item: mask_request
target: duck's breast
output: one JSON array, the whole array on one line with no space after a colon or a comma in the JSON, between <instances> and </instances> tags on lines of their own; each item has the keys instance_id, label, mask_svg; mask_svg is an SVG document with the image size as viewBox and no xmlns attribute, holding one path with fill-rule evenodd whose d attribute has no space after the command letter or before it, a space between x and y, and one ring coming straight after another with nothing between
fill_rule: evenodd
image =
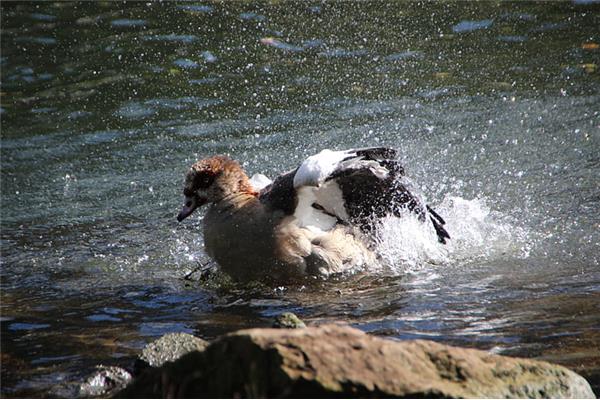
<instances>
[{"instance_id":1,"label":"duck's breast","mask_svg":"<svg viewBox=\"0 0 600 400\"><path fill-rule=\"evenodd\" d=\"M273 252L273 239L269 227L269 221L262 210L253 201L238 207L227 204L212 205L203 219L205 251L225 269L239 269L255 260L266 257Z\"/></svg>"}]
</instances>

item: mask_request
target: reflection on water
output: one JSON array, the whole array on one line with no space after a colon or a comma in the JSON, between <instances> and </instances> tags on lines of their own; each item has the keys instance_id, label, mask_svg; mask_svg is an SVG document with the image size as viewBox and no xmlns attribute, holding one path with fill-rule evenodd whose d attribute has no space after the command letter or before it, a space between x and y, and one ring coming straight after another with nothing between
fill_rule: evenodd
<instances>
[{"instance_id":1,"label":"reflection on water","mask_svg":"<svg viewBox=\"0 0 600 400\"><path fill-rule=\"evenodd\" d=\"M396 338L422 338L486 349L502 354L537 357L566 365L587 376L598 394L600 379L600 233L600 72L600 4L577 1L518 3L495 2L285 3L278 4L206 3L2 3L1 107L2 303L2 396L75 396L71 383L101 363L128 364L146 342L167 332L183 330L209 339L235 329L270 325L273 315L292 310L310 323L343 320L374 334ZM236 287L218 274L202 282L182 278L206 262L198 220L178 226L175 221L184 171L197 158L220 152L238 159L249 173L273 174L295 167L304 157L325 147L338 148L386 144L399 149L408 174L426 199L446 218L453 239L447 247L430 240L430 233L408 219L387 221L379 244L388 268L325 281L309 280L300 287Z\"/></svg>"}]
</instances>

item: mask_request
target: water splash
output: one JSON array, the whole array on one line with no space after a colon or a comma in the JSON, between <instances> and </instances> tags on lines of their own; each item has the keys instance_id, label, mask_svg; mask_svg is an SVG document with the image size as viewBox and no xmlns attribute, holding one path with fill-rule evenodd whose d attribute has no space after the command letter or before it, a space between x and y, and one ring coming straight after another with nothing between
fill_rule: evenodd
<instances>
[{"instance_id":1,"label":"water splash","mask_svg":"<svg viewBox=\"0 0 600 400\"><path fill-rule=\"evenodd\" d=\"M400 218L390 217L383 220L377 238L377 249L387 270L393 274L411 272L437 265L447 266L492 260L498 258L527 258L531 248L531 233L499 212L492 211L483 198L469 200L455 196L447 196L436 209L446 221L446 227L451 237L446 245L440 244L432 224L423 223L413 214L404 215Z\"/></svg>"},{"instance_id":2,"label":"water splash","mask_svg":"<svg viewBox=\"0 0 600 400\"><path fill-rule=\"evenodd\" d=\"M514 218L492 209L485 198L479 198L468 200L454 196L446 196L438 210L445 216L448 228L454 236L448 247L450 262L454 263L472 261L490 261L500 258L528 258L532 245L536 238L535 233L520 225Z\"/></svg>"},{"instance_id":3,"label":"water splash","mask_svg":"<svg viewBox=\"0 0 600 400\"><path fill-rule=\"evenodd\" d=\"M179 270L193 269L206 258L204 251L203 239L202 236L193 232L185 232L182 230L173 230L171 233L172 241L169 250L173 264Z\"/></svg>"}]
</instances>

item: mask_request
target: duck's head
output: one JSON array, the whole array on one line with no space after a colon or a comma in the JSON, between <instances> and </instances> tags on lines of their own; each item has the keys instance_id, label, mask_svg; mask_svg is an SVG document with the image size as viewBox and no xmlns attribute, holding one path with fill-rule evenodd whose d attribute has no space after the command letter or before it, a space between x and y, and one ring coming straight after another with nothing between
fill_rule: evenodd
<instances>
[{"instance_id":1,"label":"duck's head","mask_svg":"<svg viewBox=\"0 0 600 400\"><path fill-rule=\"evenodd\" d=\"M191 215L197 208L207 203L216 203L230 195L241 192L252 191L252 187L250 184L246 175L238 163L226 156L219 155L201 160L192 165L186 176L183 190L184 198L184 204L177 218L179 222Z\"/></svg>"}]
</instances>

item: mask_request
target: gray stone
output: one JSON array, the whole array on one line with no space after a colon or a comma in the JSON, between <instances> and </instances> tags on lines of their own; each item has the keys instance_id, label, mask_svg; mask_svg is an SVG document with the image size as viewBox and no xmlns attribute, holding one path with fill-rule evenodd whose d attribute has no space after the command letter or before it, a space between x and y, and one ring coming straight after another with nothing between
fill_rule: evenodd
<instances>
[{"instance_id":1,"label":"gray stone","mask_svg":"<svg viewBox=\"0 0 600 400\"><path fill-rule=\"evenodd\" d=\"M160 368L148 369L116 397L214 397L218 398L245 397L375 397L528 398L595 398L586 379L563 367L545 362L495 355L479 350L460 348L422 340L398 342L370 336L361 331L347 326L327 325L300 329L254 329L238 331L224 336L213 342L203 352L191 352L173 363L168 363Z\"/></svg>"},{"instance_id":2,"label":"gray stone","mask_svg":"<svg viewBox=\"0 0 600 400\"><path fill-rule=\"evenodd\" d=\"M109 366L97 365L97 370L86 379L83 383L79 385L79 390L77 396L81 398L100 397L104 397L109 396L122 389L132 380L132 376L129 372L122 368L114 366Z\"/></svg>"},{"instance_id":3,"label":"gray stone","mask_svg":"<svg viewBox=\"0 0 600 400\"><path fill-rule=\"evenodd\" d=\"M158 367L162 365L166 362L173 361L190 352L195 351L202 351L209 345L206 341L186 333L171 333L163 336L157 340L147 345L142 351L140 359L148 365L152 367Z\"/></svg>"},{"instance_id":4,"label":"gray stone","mask_svg":"<svg viewBox=\"0 0 600 400\"><path fill-rule=\"evenodd\" d=\"M305 328L306 326L304 322L294 314L290 312L286 312L277 316L273 324L273 328L286 328L290 329Z\"/></svg>"}]
</instances>

